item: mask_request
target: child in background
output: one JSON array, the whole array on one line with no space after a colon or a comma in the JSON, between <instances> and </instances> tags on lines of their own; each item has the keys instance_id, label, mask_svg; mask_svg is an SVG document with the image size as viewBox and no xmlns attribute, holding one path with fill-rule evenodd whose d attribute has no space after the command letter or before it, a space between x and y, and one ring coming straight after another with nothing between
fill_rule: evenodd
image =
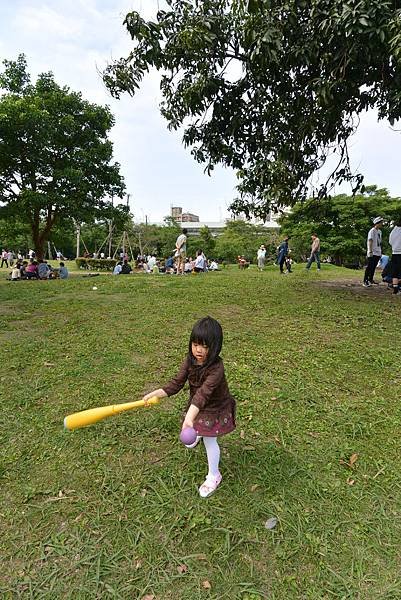
<instances>
[{"instance_id":1,"label":"child in background","mask_svg":"<svg viewBox=\"0 0 401 600\"><path fill-rule=\"evenodd\" d=\"M181 390L188 378L190 390L190 396L183 419L182 428L193 427L197 433L197 440L189 448L195 447L202 438L206 449L208 464L208 473L204 483L200 486L199 491L201 497L207 497L214 492L221 482L222 478L219 468L220 452L217 437L229 433L235 429L235 401L229 391L225 376L223 362L219 355L222 347L223 335L221 325L214 319L210 317L204 317L195 324L190 336L188 353L177 375L167 385L144 396L144 401L154 396L161 398L177 394Z\"/></svg>"},{"instance_id":2,"label":"child in background","mask_svg":"<svg viewBox=\"0 0 401 600\"><path fill-rule=\"evenodd\" d=\"M11 279L12 281L16 281L21 279L21 274L20 269L21 265L18 261L13 267L11 273Z\"/></svg>"}]
</instances>

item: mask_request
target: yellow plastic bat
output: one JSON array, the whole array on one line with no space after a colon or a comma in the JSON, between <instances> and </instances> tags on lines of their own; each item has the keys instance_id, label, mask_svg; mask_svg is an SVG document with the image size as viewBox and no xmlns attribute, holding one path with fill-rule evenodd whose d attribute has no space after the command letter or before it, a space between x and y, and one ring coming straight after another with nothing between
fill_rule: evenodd
<instances>
[{"instance_id":1,"label":"yellow plastic bat","mask_svg":"<svg viewBox=\"0 0 401 600\"><path fill-rule=\"evenodd\" d=\"M64 426L66 429L71 431L77 429L93 424L108 417L127 411L136 409L141 407L154 405L160 402L161 398L155 396L147 400L142 400L125 403L114 405L110 405L86 410L69 415L64 418Z\"/></svg>"}]
</instances>

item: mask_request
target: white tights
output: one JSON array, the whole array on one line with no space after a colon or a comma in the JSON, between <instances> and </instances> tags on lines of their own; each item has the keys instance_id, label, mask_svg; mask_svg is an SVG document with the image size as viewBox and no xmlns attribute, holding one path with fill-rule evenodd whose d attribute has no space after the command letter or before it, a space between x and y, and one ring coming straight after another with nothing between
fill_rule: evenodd
<instances>
[{"instance_id":1,"label":"white tights","mask_svg":"<svg viewBox=\"0 0 401 600\"><path fill-rule=\"evenodd\" d=\"M203 437L203 441L206 449L209 470L208 475L214 477L218 475L219 471L220 449L218 444L217 437Z\"/></svg>"}]
</instances>

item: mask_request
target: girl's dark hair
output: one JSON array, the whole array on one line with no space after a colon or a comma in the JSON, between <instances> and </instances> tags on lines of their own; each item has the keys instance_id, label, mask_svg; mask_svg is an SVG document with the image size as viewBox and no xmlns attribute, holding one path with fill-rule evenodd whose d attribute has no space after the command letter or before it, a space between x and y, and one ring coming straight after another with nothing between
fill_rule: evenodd
<instances>
[{"instance_id":1,"label":"girl's dark hair","mask_svg":"<svg viewBox=\"0 0 401 600\"><path fill-rule=\"evenodd\" d=\"M395 223L394 221L395 226L401 227L401 215L399 215L399 216L395 218Z\"/></svg>"},{"instance_id":2,"label":"girl's dark hair","mask_svg":"<svg viewBox=\"0 0 401 600\"><path fill-rule=\"evenodd\" d=\"M196 364L196 361L192 353L192 343L199 343L207 346L209 350L206 361L202 366L202 368L208 367L218 360L221 351L223 339L223 333L222 328L219 322L211 317L207 316L197 321L193 327L190 337L189 344L189 354L192 364Z\"/></svg>"}]
</instances>

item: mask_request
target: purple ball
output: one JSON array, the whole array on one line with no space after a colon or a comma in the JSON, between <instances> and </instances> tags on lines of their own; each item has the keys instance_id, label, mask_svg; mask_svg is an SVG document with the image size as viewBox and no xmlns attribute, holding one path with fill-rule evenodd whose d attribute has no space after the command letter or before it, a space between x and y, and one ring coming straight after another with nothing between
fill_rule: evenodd
<instances>
[{"instance_id":1,"label":"purple ball","mask_svg":"<svg viewBox=\"0 0 401 600\"><path fill-rule=\"evenodd\" d=\"M180 438L181 442L186 445L190 445L194 443L196 440L197 434L194 428L190 427L187 427L182 430L181 429Z\"/></svg>"}]
</instances>

